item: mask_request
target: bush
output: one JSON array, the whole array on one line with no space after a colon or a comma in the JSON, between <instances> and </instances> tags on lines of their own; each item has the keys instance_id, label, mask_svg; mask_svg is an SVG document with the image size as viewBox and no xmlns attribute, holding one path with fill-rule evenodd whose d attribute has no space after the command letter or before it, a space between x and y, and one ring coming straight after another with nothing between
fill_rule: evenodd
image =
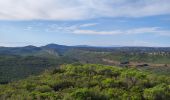
<instances>
[{"instance_id":1,"label":"bush","mask_svg":"<svg viewBox=\"0 0 170 100\"><path fill-rule=\"evenodd\" d=\"M154 100L165 100L170 97L169 92L170 94L170 90L169 90L167 85L165 84L160 84L152 88L145 89L144 92L144 96L145 98L151 100L149 99Z\"/></svg>"},{"instance_id":2,"label":"bush","mask_svg":"<svg viewBox=\"0 0 170 100\"><path fill-rule=\"evenodd\" d=\"M42 100L57 100L57 99L61 100L65 99L66 100L168 100L170 97L170 84L169 77L167 76L156 75L151 73L147 73L136 69L126 68L120 68L112 66L108 66L93 64L78 65L64 65L59 69L52 71L48 71L38 76L33 76L24 80L17 82L10 83L6 85L0 85L0 99L11 100L37 100L37 99ZM54 74L50 73L53 72Z\"/></svg>"}]
</instances>

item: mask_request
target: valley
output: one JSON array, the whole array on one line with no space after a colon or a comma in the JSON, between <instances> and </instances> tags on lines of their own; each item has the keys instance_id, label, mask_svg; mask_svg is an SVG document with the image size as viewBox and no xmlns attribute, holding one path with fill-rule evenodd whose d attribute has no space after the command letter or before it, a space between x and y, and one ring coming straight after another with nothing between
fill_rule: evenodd
<instances>
[{"instance_id":1,"label":"valley","mask_svg":"<svg viewBox=\"0 0 170 100\"><path fill-rule=\"evenodd\" d=\"M96 47L92 47L84 46L86 47L79 46L81 47L75 46L67 46L54 44L50 44L45 46L39 47L32 46L20 47L1 47L0 50L0 83L2 84L10 82L17 80L23 79L31 75L37 75L45 71L46 70L52 69L56 67L58 67L63 64L69 64L77 62L77 63L88 64L88 63L95 64L111 65L115 66L124 67L129 67L136 68L148 71L152 71L158 74L169 75L170 75L170 49L168 48L160 48L138 47L110 47L106 48Z\"/></svg>"}]
</instances>

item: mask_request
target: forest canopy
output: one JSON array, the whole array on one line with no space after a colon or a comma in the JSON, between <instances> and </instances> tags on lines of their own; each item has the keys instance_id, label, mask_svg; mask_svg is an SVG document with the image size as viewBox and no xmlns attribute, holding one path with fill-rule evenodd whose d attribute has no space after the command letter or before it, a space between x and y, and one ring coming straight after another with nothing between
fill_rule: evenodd
<instances>
[{"instance_id":1,"label":"forest canopy","mask_svg":"<svg viewBox=\"0 0 170 100\"><path fill-rule=\"evenodd\" d=\"M1 99L5 99L12 100L16 99L17 100L22 99L20 100L28 99L32 100L36 99L49 100L61 99L70 100L111 100L111 99L116 100L128 99L133 100L163 100L161 99L167 100L170 96L170 77L162 75L157 75L149 72L145 72L141 70L134 68L122 68L113 66L109 66L96 64L82 64L76 63L74 64L61 65L60 67L53 70L49 70L38 76L33 76L26 79L4 85L0 85L0 95Z\"/></svg>"}]
</instances>

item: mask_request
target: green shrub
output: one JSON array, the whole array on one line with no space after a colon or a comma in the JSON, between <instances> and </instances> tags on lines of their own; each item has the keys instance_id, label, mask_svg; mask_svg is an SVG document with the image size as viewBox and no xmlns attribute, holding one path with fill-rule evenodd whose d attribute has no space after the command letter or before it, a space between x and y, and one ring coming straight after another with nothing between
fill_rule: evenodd
<instances>
[{"instance_id":1,"label":"green shrub","mask_svg":"<svg viewBox=\"0 0 170 100\"><path fill-rule=\"evenodd\" d=\"M61 69L56 69L52 71L47 71L41 75L37 76L33 76L21 81L11 83L4 85L0 85L0 99L11 100L38 100L36 99L43 100L58 100L56 99L63 100L168 100L170 97L170 84L169 77L167 76L156 75L154 74L135 69L127 68L120 68L112 66L107 66L95 64L76 64L78 65L72 64L74 65L62 65Z\"/></svg>"}]
</instances>

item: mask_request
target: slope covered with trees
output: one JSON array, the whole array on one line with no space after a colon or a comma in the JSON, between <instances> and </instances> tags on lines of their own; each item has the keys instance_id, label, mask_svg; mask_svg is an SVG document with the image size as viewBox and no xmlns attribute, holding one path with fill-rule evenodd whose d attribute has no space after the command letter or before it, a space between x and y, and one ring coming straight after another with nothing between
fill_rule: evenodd
<instances>
[{"instance_id":1,"label":"slope covered with trees","mask_svg":"<svg viewBox=\"0 0 170 100\"><path fill-rule=\"evenodd\" d=\"M36 99L49 100L63 99L68 100L123 100L121 99L128 100L168 100L170 97L170 77L166 76L153 74L149 72L145 72L137 69L127 68L122 68L113 66L109 66L94 64L82 64L74 63L76 64L63 65L59 68L53 69L55 70L46 71L41 75L27 78L27 79L16 82L11 83L4 85L0 85L0 99L17 100L32 100Z\"/></svg>"},{"instance_id":2,"label":"slope covered with trees","mask_svg":"<svg viewBox=\"0 0 170 100\"><path fill-rule=\"evenodd\" d=\"M42 73L44 70L53 68L59 66L60 64L67 63L71 63L76 62L72 59L66 58L67 57L54 58L44 57L30 56L26 56L8 55L0 55L0 84L5 84L9 82L25 78L31 75L36 75Z\"/></svg>"},{"instance_id":3,"label":"slope covered with trees","mask_svg":"<svg viewBox=\"0 0 170 100\"><path fill-rule=\"evenodd\" d=\"M114 65L119 66L121 62L128 61L133 65L131 66L135 66L140 65L141 62L150 65L146 67L140 67L141 69L153 71L153 72L163 74L170 75L170 48L162 48L140 47L106 47L104 48L100 47L78 46L67 46L54 44L50 44L45 46L39 47L32 46L18 47L0 47L0 84L4 84L13 81L17 80L22 79L31 75L36 75L47 69L58 66L61 64L65 63L66 64L76 62L85 63L101 64L110 65ZM134 61L136 65L134 65L133 61ZM157 66L159 67L155 67L155 65Z\"/></svg>"}]
</instances>

